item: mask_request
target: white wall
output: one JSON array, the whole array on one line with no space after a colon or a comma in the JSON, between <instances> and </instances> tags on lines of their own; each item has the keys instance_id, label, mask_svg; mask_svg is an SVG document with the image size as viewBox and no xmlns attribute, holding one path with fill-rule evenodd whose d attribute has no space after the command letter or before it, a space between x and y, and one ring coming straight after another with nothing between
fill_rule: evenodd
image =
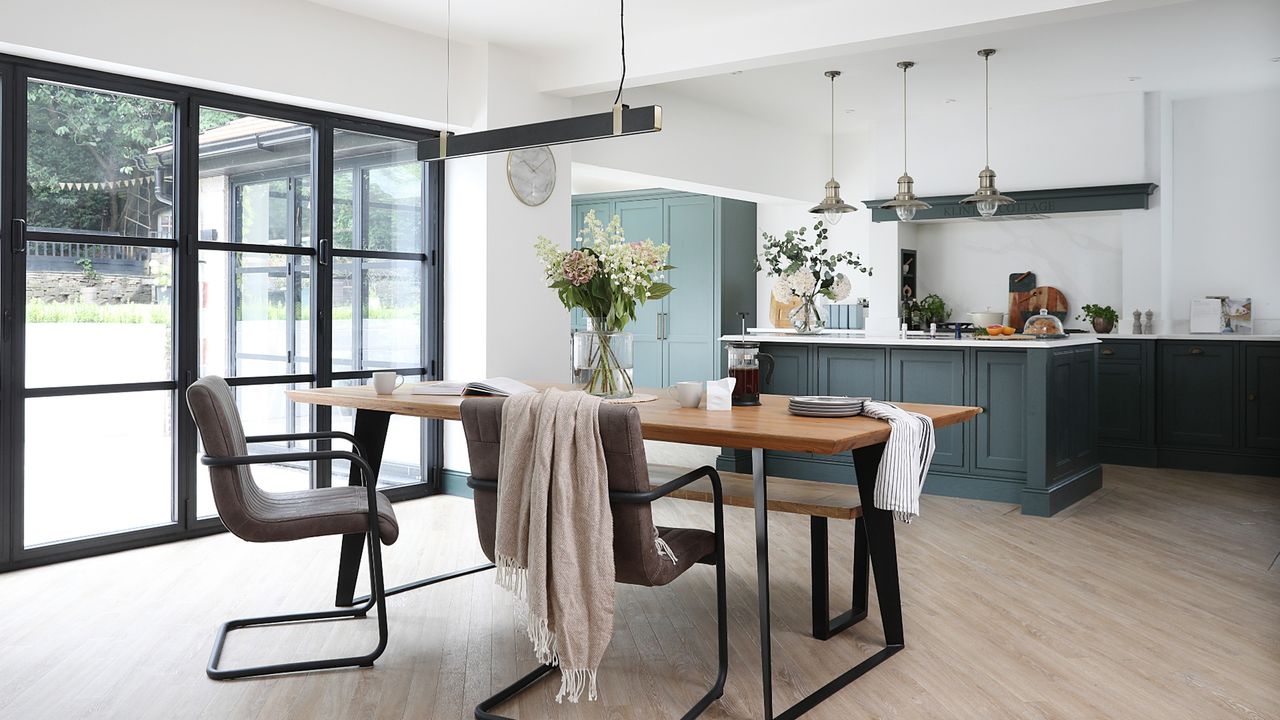
<instances>
[{"instance_id":1,"label":"white wall","mask_svg":"<svg viewBox=\"0 0 1280 720\"><path fill-rule=\"evenodd\" d=\"M997 174L997 187L1011 195L1018 189L1028 190L1130 183L1146 181L1145 106L1142 92L1088 96L1029 105L997 100L992 104L990 164ZM909 170L915 181L915 193L926 196L970 193L977 187L979 171L983 168L983 118L980 105L955 103L927 114L913 113L909 127ZM872 177L875 197L891 197L896 191L896 180L902 170L901 117L877 123L873 129Z\"/></svg>"},{"instance_id":2,"label":"white wall","mask_svg":"<svg viewBox=\"0 0 1280 720\"><path fill-rule=\"evenodd\" d=\"M982 222L922 223L916 227L917 238L919 294L938 293L954 311L953 319L967 322L966 312L989 310L1003 312L1008 308L1008 275L1032 269L1039 284L1060 288L1071 307L1070 318L1074 318L1083 303L1095 303L1120 308L1123 235L1119 213L1051 216L1046 220ZM1086 327L1085 323L1072 320L1066 326Z\"/></svg>"},{"instance_id":3,"label":"white wall","mask_svg":"<svg viewBox=\"0 0 1280 720\"><path fill-rule=\"evenodd\" d=\"M1190 299L1207 295L1252 296L1255 333L1280 333L1280 228L1274 214L1280 181L1280 88L1252 93L1173 102L1173 170L1178 200L1173 209L1173 242L1170 267L1170 309L1176 331L1186 331Z\"/></svg>"}]
</instances>

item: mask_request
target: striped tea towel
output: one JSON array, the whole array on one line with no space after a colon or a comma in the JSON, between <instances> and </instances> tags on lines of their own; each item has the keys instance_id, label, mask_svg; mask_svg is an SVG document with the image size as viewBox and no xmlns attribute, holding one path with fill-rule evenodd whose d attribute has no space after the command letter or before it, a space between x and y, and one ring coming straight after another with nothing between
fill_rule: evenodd
<instances>
[{"instance_id":1,"label":"striped tea towel","mask_svg":"<svg viewBox=\"0 0 1280 720\"><path fill-rule=\"evenodd\" d=\"M885 420L890 424L891 432L879 466L873 504L879 509L893 512L896 519L908 523L919 514L919 499L935 448L935 433L932 420L927 416L907 411L891 403L870 401L864 404L862 414L869 417Z\"/></svg>"}]
</instances>

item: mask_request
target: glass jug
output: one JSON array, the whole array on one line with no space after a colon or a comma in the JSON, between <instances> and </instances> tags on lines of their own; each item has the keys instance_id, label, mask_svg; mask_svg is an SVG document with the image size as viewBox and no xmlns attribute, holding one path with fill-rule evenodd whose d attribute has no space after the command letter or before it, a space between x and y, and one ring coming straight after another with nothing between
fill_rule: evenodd
<instances>
[{"instance_id":1,"label":"glass jug","mask_svg":"<svg viewBox=\"0 0 1280 720\"><path fill-rule=\"evenodd\" d=\"M736 380L732 393L732 406L760 406L761 382L761 362L764 361L767 367L765 382L770 382L774 366L774 359L769 354L761 353L759 343L742 341L728 342L728 368L730 376Z\"/></svg>"}]
</instances>

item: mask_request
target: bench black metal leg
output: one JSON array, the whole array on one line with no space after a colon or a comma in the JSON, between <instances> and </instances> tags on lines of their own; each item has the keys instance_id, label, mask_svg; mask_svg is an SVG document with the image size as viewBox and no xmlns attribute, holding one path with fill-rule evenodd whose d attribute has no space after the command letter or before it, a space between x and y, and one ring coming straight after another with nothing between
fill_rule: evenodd
<instances>
[{"instance_id":1,"label":"bench black metal leg","mask_svg":"<svg viewBox=\"0 0 1280 720\"><path fill-rule=\"evenodd\" d=\"M854 559L852 587L852 608L834 618L830 617L829 594L828 517L811 516L811 572L812 634L816 639L826 640L864 619L867 614L868 584L868 557L863 520L856 517L854 525Z\"/></svg>"},{"instance_id":2,"label":"bench black metal leg","mask_svg":"<svg viewBox=\"0 0 1280 720\"><path fill-rule=\"evenodd\" d=\"M876 580L877 592L886 638L886 647L855 665L776 716L773 711L768 572L767 493L765 478L763 451L752 449L753 483L756 525L757 566L759 592L763 699L765 720L793 720L803 715L899 651L904 647L893 521L892 513L875 509L872 503L879 464L884 448L883 444L853 450L853 458L863 510L865 533L855 536L855 543L865 535L865 546L870 556L870 565ZM855 548L855 578L858 574L857 559L862 553ZM861 599L855 591L855 605Z\"/></svg>"},{"instance_id":3,"label":"bench black metal leg","mask_svg":"<svg viewBox=\"0 0 1280 720\"><path fill-rule=\"evenodd\" d=\"M357 486L365 482L376 483L385 444L391 413L367 410L357 410L354 427L354 435L361 454L370 465L375 474L374 478L361 478L360 470L352 466L349 477L349 485ZM357 604L354 595L365 537L362 533L343 535L338 572L335 602L338 607L350 607Z\"/></svg>"}]
</instances>

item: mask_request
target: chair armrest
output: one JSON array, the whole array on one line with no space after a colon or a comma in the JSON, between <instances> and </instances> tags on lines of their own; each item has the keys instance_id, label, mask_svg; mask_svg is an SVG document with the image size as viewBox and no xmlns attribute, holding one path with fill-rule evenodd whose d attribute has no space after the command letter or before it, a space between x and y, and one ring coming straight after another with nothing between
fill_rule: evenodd
<instances>
[{"instance_id":1,"label":"chair armrest","mask_svg":"<svg viewBox=\"0 0 1280 720\"><path fill-rule=\"evenodd\" d=\"M702 466L647 492L609 492L610 501L623 504L641 504L648 503L661 498L704 477L708 477L711 481L713 490L713 503L722 504L722 493L721 482L718 472L712 466Z\"/></svg>"},{"instance_id":2,"label":"chair armrest","mask_svg":"<svg viewBox=\"0 0 1280 720\"><path fill-rule=\"evenodd\" d=\"M370 464L361 456L352 452L329 450L327 451L306 451L240 456L214 457L203 455L200 460L203 465L211 467L240 466L301 461L332 460L347 460L360 467L362 477L371 480L364 483L367 490L367 504L374 541L378 541L378 520L376 476Z\"/></svg>"},{"instance_id":3,"label":"chair armrest","mask_svg":"<svg viewBox=\"0 0 1280 720\"><path fill-rule=\"evenodd\" d=\"M296 440L333 439L341 439L349 441L357 453L364 454L355 437L349 433L337 431L311 432L276 434L250 436L246 437L246 443L252 444Z\"/></svg>"}]
</instances>

